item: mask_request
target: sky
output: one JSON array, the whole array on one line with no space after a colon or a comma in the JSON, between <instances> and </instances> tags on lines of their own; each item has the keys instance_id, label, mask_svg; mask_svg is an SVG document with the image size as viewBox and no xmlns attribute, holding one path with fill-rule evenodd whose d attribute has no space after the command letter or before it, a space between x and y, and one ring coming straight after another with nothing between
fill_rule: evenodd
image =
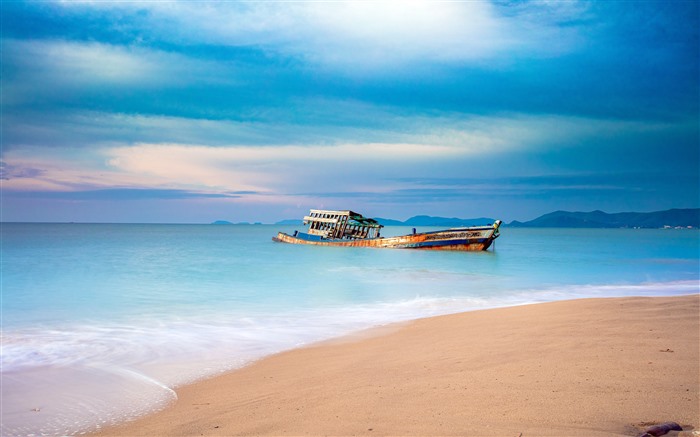
<instances>
[{"instance_id":1,"label":"sky","mask_svg":"<svg viewBox=\"0 0 700 437\"><path fill-rule=\"evenodd\" d=\"M217 220L273 223L278 220L300 218L312 208L350 209L368 216L403 220L418 215L527 221L554 210L624 212L700 207L700 2L694 1L232 1L1 1L1 221L40 222L208 223Z\"/></svg>"}]
</instances>

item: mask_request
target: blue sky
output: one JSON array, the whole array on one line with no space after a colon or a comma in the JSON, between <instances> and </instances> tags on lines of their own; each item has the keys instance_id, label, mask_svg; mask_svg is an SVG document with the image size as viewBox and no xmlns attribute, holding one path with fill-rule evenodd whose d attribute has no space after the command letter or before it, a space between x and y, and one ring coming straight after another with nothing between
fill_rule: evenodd
<instances>
[{"instance_id":1,"label":"blue sky","mask_svg":"<svg viewBox=\"0 0 700 437\"><path fill-rule=\"evenodd\" d=\"M700 206L700 138L699 3L695 1L542 1L212 2L2 1L2 221L147 222L207 223L218 219L269 222L302 216L311 208L353 209L366 215L404 219L418 214L527 220L554 210L648 211Z\"/></svg>"}]
</instances>

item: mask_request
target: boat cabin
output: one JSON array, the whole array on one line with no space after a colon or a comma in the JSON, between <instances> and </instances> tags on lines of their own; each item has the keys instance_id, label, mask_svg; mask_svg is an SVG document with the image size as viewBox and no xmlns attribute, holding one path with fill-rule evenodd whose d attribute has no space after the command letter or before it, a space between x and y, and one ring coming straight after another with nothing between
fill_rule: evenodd
<instances>
[{"instance_id":1,"label":"boat cabin","mask_svg":"<svg viewBox=\"0 0 700 437\"><path fill-rule=\"evenodd\" d=\"M350 211L318 210L312 209L308 216L304 216L304 225L309 225L308 234L318 236L328 239L346 239L350 240L376 238L380 237L380 230L383 226L373 219L364 217L360 214Z\"/></svg>"}]
</instances>

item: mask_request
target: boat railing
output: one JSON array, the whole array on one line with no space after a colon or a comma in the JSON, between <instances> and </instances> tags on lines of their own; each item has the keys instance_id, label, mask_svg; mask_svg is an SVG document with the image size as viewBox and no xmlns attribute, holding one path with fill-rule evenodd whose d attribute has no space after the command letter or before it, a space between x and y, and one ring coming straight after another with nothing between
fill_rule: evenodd
<instances>
[{"instance_id":1,"label":"boat railing","mask_svg":"<svg viewBox=\"0 0 700 437\"><path fill-rule=\"evenodd\" d=\"M361 215L348 210L343 211L323 210L317 210L311 209L309 215L304 217L304 224L309 226L308 234L315 235L330 239L357 239L376 238L379 234L379 228L384 227L374 220L366 218Z\"/></svg>"}]
</instances>

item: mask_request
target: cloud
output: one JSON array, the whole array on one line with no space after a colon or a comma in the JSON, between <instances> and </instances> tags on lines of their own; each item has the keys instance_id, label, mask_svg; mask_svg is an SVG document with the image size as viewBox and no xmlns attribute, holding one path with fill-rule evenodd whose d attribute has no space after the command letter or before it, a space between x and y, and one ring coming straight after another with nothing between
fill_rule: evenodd
<instances>
[{"instance_id":1,"label":"cloud","mask_svg":"<svg viewBox=\"0 0 700 437\"><path fill-rule=\"evenodd\" d=\"M676 130L685 132L697 125L694 121L654 122L622 121L558 115L535 115L519 113L504 113L489 115L466 114L444 111L425 114L400 107L373 105L356 101L325 99L298 99L285 108L269 108L242 119L191 117L67 110L51 112L13 111L3 115L4 150L26 147L109 147L127 144L186 144L206 147L301 146L320 147L347 144L406 144L447 147L462 155L489 155L513 151L577 147L587 140L609 143L635 134L662 135Z\"/></svg>"},{"instance_id":2,"label":"cloud","mask_svg":"<svg viewBox=\"0 0 700 437\"><path fill-rule=\"evenodd\" d=\"M391 1L369 2L323 3L299 9L298 21L308 23L308 32L303 40L290 44L280 44L281 50L301 56L315 63L352 68L357 68L354 64L359 61L360 66L371 67L430 61L446 62L475 60L489 58L516 43L505 31L505 23L497 17L491 5L485 2L441 2L411 1L407 2Z\"/></svg>"},{"instance_id":3,"label":"cloud","mask_svg":"<svg viewBox=\"0 0 700 437\"><path fill-rule=\"evenodd\" d=\"M172 189L252 197L274 194L278 195L306 190L328 184L330 178L340 190L350 187L366 186L376 191L378 187L371 175L385 166L386 174L396 175L407 167L418 166L425 162L449 160L462 154L460 149L452 146L396 143L364 143L326 146L269 146L265 147L245 146L217 147L176 144L140 144L132 146L105 147L81 153L81 149L73 149L70 154L66 149L25 148L5 151L6 180L3 189L9 192L81 192L110 189Z\"/></svg>"},{"instance_id":4,"label":"cloud","mask_svg":"<svg viewBox=\"0 0 700 437\"><path fill-rule=\"evenodd\" d=\"M67 200L171 200L194 199L202 198L206 199L227 198L238 198L238 195L225 193L206 193L183 190L167 189L152 189L114 188L112 189L90 190L68 191L35 191L28 193L22 193L22 198L54 199ZM10 196L15 196L19 193L10 193Z\"/></svg>"},{"instance_id":5,"label":"cloud","mask_svg":"<svg viewBox=\"0 0 700 437\"><path fill-rule=\"evenodd\" d=\"M611 211L642 210L657 210L672 207L696 207L698 192L698 175L677 175L671 178L663 172L573 173L567 174L546 174L538 176L474 177L444 177L400 178L382 181L383 190L352 190L340 191L324 190L295 193L301 199L316 199L316 203L324 202L331 205L360 205L378 215L400 218L395 211L410 211L414 214L422 211L409 206L420 205L421 210L448 211L461 217L491 214L510 220L528 210L533 217L555 209L589 210L601 208ZM690 187L690 192L678 193L678 186Z\"/></svg>"},{"instance_id":6,"label":"cloud","mask_svg":"<svg viewBox=\"0 0 700 437\"><path fill-rule=\"evenodd\" d=\"M329 183L329 173L335 174L335 183L339 186L363 184L372 185L369 178L362 181L364 175L392 162L396 170L427 160L431 161L449 158L461 154L460 150L453 147L436 145L411 144L366 143L362 144L343 144L328 146L276 146L258 147L248 146L214 147L174 144L141 144L133 146L112 148L107 151L109 166L118 173L137 175L166 183L188 183L198 187L206 187L211 190L251 190L256 192L281 194L302 187L311 187ZM389 169L390 174L397 171Z\"/></svg>"},{"instance_id":7,"label":"cloud","mask_svg":"<svg viewBox=\"0 0 700 437\"><path fill-rule=\"evenodd\" d=\"M261 141L269 141L274 135L269 124L252 121L222 120L161 115L152 115L90 111L60 111L49 113L39 113L31 110L25 112L4 114L4 145L7 150L23 146L56 147L81 147L92 148L98 145L109 145L142 142L163 142L204 143L210 145L224 145L234 143L247 143L254 144Z\"/></svg>"},{"instance_id":8,"label":"cloud","mask_svg":"<svg viewBox=\"0 0 700 437\"><path fill-rule=\"evenodd\" d=\"M480 62L518 51L533 53L550 53L567 45L574 30L571 25L565 29L560 28L561 17L569 17L581 13L582 7L571 5L565 8L558 4L545 2L527 6L483 1L467 2L382 0L384 1L298 2L110 2L105 3L61 2L60 6L76 13L91 13L96 17L107 17L116 10L129 15L140 31L156 39L186 45L219 45L237 47L252 47L269 53L301 59L310 63L351 74L368 70L374 71L404 65L419 65L427 62L450 63ZM541 46L544 39L549 39L549 45Z\"/></svg>"},{"instance_id":9,"label":"cloud","mask_svg":"<svg viewBox=\"0 0 700 437\"><path fill-rule=\"evenodd\" d=\"M348 132L337 133L333 125L323 127L323 131L313 136L326 136L326 141L307 144L276 144L274 139L258 145L231 144L213 147L206 144L142 143L132 146L111 147L106 152L110 157L107 161L112 168L124 172L167 179L175 174L210 187L227 187L235 176L241 182L248 181L256 191L264 185L275 191L298 180L310 180L326 177L329 171L342 175L370 175L379 171L385 174L420 171L430 165L464 163L472 159L503 156L509 153L538 153L552 149L581 148L591 141L607 144L639 133L672 130L674 126L556 116L530 116L519 114L497 117L447 115L429 118L417 116L393 120L394 125L375 131L365 131L366 141L354 142ZM279 135L281 127L262 123L254 128L262 132L266 130Z\"/></svg>"},{"instance_id":10,"label":"cloud","mask_svg":"<svg viewBox=\"0 0 700 437\"><path fill-rule=\"evenodd\" d=\"M158 73L159 65L147 50L112 45L94 42L81 42L58 40L5 40L3 43L8 62L12 62L15 68L32 74L50 76L60 81L78 80L83 83L135 84L143 80L154 80L153 76Z\"/></svg>"},{"instance_id":11,"label":"cloud","mask_svg":"<svg viewBox=\"0 0 700 437\"><path fill-rule=\"evenodd\" d=\"M197 60L183 55L137 46L124 46L98 42L73 41L57 39L39 40L3 39L3 105L24 103L35 104L50 97L75 98L90 92L111 93L115 89L128 89L130 93L147 89L154 89L190 86L195 77L198 83L210 83L234 82L229 66L212 61Z\"/></svg>"},{"instance_id":12,"label":"cloud","mask_svg":"<svg viewBox=\"0 0 700 437\"><path fill-rule=\"evenodd\" d=\"M22 167L14 165L10 165L5 162L0 161L0 180L9 180L17 178L36 178L42 175L43 171L40 169L29 167Z\"/></svg>"},{"instance_id":13,"label":"cloud","mask_svg":"<svg viewBox=\"0 0 700 437\"><path fill-rule=\"evenodd\" d=\"M248 146L214 147L174 144L142 144L130 147L121 147L110 149L108 153L113 157L109 162L112 166L136 172L148 172L161 173L188 163L195 165L203 164L210 168L234 166L245 164L260 164L280 162L294 163L307 162L319 163L330 162L339 162L360 163L370 161L389 161L423 160L427 157L434 159L462 154L458 148L440 145L393 143L365 143L363 144L343 144L328 146L313 145L305 146L278 146L258 147Z\"/></svg>"},{"instance_id":14,"label":"cloud","mask_svg":"<svg viewBox=\"0 0 700 437\"><path fill-rule=\"evenodd\" d=\"M437 193L477 193L490 196L503 196L524 195L564 193L579 191L599 192L604 191L622 191L641 187L648 188L652 185L667 182L665 181L651 181L648 173L633 173L627 172L605 173L587 173L573 172L568 174L551 174L532 176L483 177L477 178L461 177L399 178L398 181L405 183L407 192L426 190L433 190Z\"/></svg>"},{"instance_id":15,"label":"cloud","mask_svg":"<svg viewBox=\"0 0 700 437\"><path fill-rule=\"evenodd\" d=\"M335 102L310 100L298 106L312 114L310 120L280 120L274 110L255 121L217 120L89 112L63 113L54 124L48 115L34 126L7 124L24 132L46 129L31 145L19 143L20 134L5 135L13 140L3 151L3 192L31 198L74 200L105 198L120 200L145 196L164 201L171 195L181 199L206 200L219 204L289 205L322 203L344 207L348 199L358 204L408 205L412 202L456 204L465 205L469 199L554 199L609 198L623 199L636 189L636 200L677 189L664 169L670 166L674 175L686 175L677 185L685 187L677 197L691 198L698 190L689 189L697 179L697 168L689 157L697 156L672 142L675 137L684 138L697 130L697 121L674 123L626 121L515 113L484 116L445 112L422 115L396 108L338 101L350 119L322 117ZM657 174L627 180L608 177L613 173L636 171L647 173L651 155L658 155ZM71 135L57 148L51 140L61 137L61 126L71 126ZM68 147L71 138L80 140Z\"/></svg>"}]
</instances>

